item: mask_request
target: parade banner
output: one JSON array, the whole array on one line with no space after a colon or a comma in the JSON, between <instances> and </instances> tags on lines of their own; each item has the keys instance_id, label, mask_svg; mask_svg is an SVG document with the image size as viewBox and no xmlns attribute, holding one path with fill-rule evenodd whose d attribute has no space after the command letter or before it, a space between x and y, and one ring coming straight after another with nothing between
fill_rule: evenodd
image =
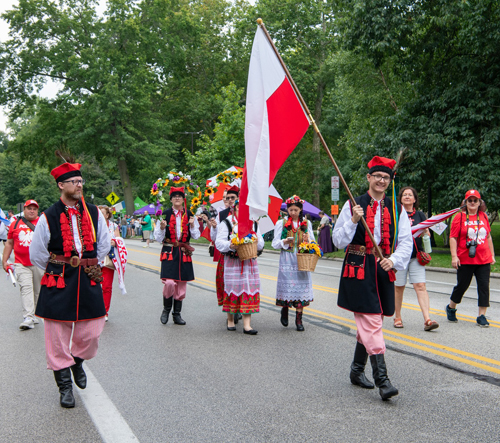
<instances>
[{"instance_id":1,"label":"parade banner","mask_svg":"<svg viewBox=\"0 0 500 443\"><path fill-rule=\"evenodd\" d=\"M439 223L440 223L449 218L458 212L463 208L461 207L448 211L444 213L433 216L426 220L412 227L412 234L414 238L420 236L426 229L431 227Z\"/></svg>"}]
</instances>

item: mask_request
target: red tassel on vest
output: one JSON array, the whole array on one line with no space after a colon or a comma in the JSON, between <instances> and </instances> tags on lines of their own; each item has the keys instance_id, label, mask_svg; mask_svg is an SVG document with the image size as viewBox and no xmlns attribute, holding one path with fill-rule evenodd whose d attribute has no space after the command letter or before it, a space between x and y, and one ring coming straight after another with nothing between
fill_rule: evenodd
<instances>
[{"instance_id":1,"label":"red tassel on vest","mask_svg":"<svg viewBox=\"0 0 500 443\"><path fill-rule=\"evenodd\" d=\"M390 282L395 282L396 280L396 275L394 270L392 269L388 271L389 277Z\"/></svg>"},{"instance_id":2,"label":"red tassel on vest","mask_svg":"<svg viewBox=\"0 0 500 443\"><path fill-rule=\"evenodd\" d=\"M355 267L353 266L349 266L349 278L354 278L355 276Z\"/></svg>"},{"instance_id":3,"label":"red tassel on vest","mask_svg":"<svg viewBox=\"0 0 500 443\"><path fill-rule=\"evenodd\" d=\"M357 279L362 280L366 277L365 276L364 267L359 267L358 270L357 275Z\"/></svg>"},{"instance_id":4,"label":"red tassel on vest","mask_svg":"<svg viewBox=\"0 0 500 443\"><path fill-rule=\"evenodd\" d=\"M58 277L57 284L57 288L61 289L66 287L63 274L62 274Z\"/></svg>"},{"instance_id":5,"label":"red tassel on vest","mask_svg":"<svg viewBox=\"0 0 500 443\"><path fill-rule=\"evenodd\" d=\"M349 269L350 265L346 264L345 265L343 275L344 278L347 278L348 276Z\"/></svg>"},{"instance_id":6,"label":"red tassel on vest","mask_svg":"<svg viewBox=\"0 0 500 443\"><path fill-rule=\"evenodd\" d=\"M47 275L48 274L44 273L42 278L41 280L41 284L42 286L46 286L47 284Z\"/></svg>"},{"instance_id":7,"label":"red tassel on vest","mask_svg":"<svg viewBox=\"0 0 500 443\"><path fill-rule=\"evenodd\" d=\"M52 287L56 286L56 283L55 278L53 274L50 274L47 281L47 287Z\"/></svg>"}]
</instances>

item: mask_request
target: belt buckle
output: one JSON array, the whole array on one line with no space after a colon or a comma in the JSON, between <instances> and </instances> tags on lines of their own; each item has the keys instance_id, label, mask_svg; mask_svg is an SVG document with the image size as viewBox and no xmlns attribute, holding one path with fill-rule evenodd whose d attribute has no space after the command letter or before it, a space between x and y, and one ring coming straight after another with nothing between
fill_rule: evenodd
<instances>
[{"instance_id":1,"label":"belt buckle","mask_svg":"<svg viewBox=\"0 0 500 443\"><path fill-rule=\"evenodd\" d=\"M365 252L366 250L366 246L362 245L359 246L359 251L361 252Z\"/></svg>"},{"instance_id":2,"label":"belt buckle","mask_svg":"<svg viewBox=\"0 0 500 443\"><path fill-rule=\"evenodd\" d=\"M72 256L69 261L69 264L74 268L78 267L80 264L81 259L77 256Z\"/></svg>"}]
</instances>

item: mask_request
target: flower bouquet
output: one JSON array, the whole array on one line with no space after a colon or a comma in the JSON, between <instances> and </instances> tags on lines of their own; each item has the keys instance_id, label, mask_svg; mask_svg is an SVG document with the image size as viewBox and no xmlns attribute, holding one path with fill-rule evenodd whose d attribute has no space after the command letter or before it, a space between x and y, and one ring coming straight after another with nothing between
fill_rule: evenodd
<instances>
[{"instance_id":1,"label":"flower bouquet","mask_svg":"<svg viewBox=\"0 0 500 443\"><path fill-rule=\"evenodd\" d=\"M309 243L303 243L299 244L298 249L297 257L298 267L299 271L303 271L314 272L317 263L319 258L323 255L323 252L319 246L316 242L311 242Z\"/></svg>"},{"instance_id":2,"label":"flower bouquet","mask_svg":"<svg viewBox=\"0 0 500 443\"><path fill-rule=\"evenodd\" d=\"M232 245L236 246L237 251L239 259L242 261L258 257L257 256L257 236L255 232L251 232L246 236L240 239L237 234L231 234L230 239Z\"/></svg>"},{"instance_id":3,"label":"flower bouquet","mask_svg":"<svg viewBox=\"0 0 500 443\"><path fill-rule=\"evenodd\" d=\"M235 181L236 180L241 180L243 175L243 171L235 171L227 170L225 171L220 173L216 176L216 180L217 184L223 183L227 185L228 185Z\"/></svg>"}]
</instances>

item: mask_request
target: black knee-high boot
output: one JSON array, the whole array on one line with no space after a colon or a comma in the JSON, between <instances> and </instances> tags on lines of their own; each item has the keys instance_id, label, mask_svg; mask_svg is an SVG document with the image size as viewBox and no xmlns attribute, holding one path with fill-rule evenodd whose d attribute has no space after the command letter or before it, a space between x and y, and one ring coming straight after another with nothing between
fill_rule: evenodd
<instances>
[{"instance_id":1,"label":"black knee-high boot","mask_svg":"<svg viewBox=\"0 0 500 443\"><path fill-rule=\"evenodd\" d=\"M162 324L166 324L168 321L168 317L170 312L172 308L172 303L173 297L169 297L168 299L164 297L163 298L163 302L164 308L161 315L160 320Z\"/></svg>"},{"instance_id":2,"label":"black knee-high boot","mask_svg":"<svg viewBox=\"0 0 500 443\"><path fill-rule=\"evenodd\" d=\"M84 389L86 388L87 380L86 374L83 368L83 364L84 360L78 357L73 357L75 362L75 364L71 366L71 370L73 374L73 378L75 383L80 389Z\"/></svg>"},{"instance_id":3,"label":"black knee-high boot","mask_svg":"<svg viewBox=\"0 0 500 443\"><path fill-rule=\"evenodd\" d=\"M182 301L180 300L174 300L173 307L173 313L172 315L174 323L178 325L185 325L186 323L182 318L180 314L181 313L182 305Z\"/></svg>"},{"instance_id":4,"label":"black knee-high boot","mask_svg":"<svg viewBox=\"0 0 500 443\"><path fill-rule=\"evenodd\" d=\"M288 320L289 309L288 306L283 306L281 310L281 316L280 320L282 325L285 327L287 327L289 323Z\"/></svg>"},{"instance_id":5,"label":"black knee-high boot","mask_svg":"<svg viewBox=\"0 0 500 443\"><path fill-rule=\"evenodd\" d=\"M60 396L60 405L65 408L73 408L75 405L75 399L73 393L72 386L71 371L69 367L54 372L54 377L59 388Z\"/></svg>"},{"instance_id":6,"label":"black knee-high boot","mask_svg":"<svg viewBox=\"0 0 500 443\"><path fill-rule=\"evenodd\" d=\"M302 311L296 311L296 318L295 322L297 331L304 331L304 327L302 323Z\"/></svg>"},{"instance_id":7,"label":"black knee-high boot","mask_svg":"<svg viewBox=\"0 0 500 443\"><path fill-rule=\"evenodd\" d=\"M373 371L373 375L375 383L379 390L380 395L383 400L386 400L398 394L398 390L392 385L387 375L387 371L385 361L384 354L379 354L375 355L371 355L370 360L372 367Z\"/></svg>"},{"instance_id":8,"label":"black knee-high boot","mask_svg":"<svg viewBox=\"0 0 500 443\"><path fill-rule=\"evenodd\" d=\"M364 372L368 357L367 352L363 344L357 342L354 355L353 361L351 365L350 379L352 384L368 389L374 389L374 384L369 381L366 377Z\"/></svg>"}]
</instances>

